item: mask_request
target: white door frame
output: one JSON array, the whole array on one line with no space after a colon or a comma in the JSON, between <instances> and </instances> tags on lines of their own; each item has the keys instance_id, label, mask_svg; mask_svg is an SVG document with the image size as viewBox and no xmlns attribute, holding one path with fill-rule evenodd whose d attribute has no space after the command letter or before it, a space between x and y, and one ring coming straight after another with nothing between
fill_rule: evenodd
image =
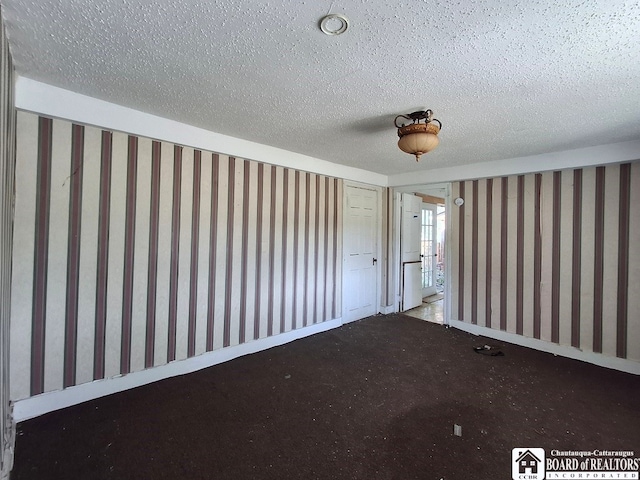
<instances>
[{"instance_id":1,"label":"white door frame","mask_svg":"<svg viewBox=\"0 0 640 480\"><path fill-rule=\"evenodd\" d=\"M446 223L445 228L445 269L444 298L444 325L450 325L451 299L451 262L452 240L451 231L452 227L451 222L452 213L454 208L459 208L454 205L451 195L452 186L451 182L440 184L437 185L444 190ZM395 293L394 312L400 312L402 296L401 287L402 270L400 229L401 219L401 210L400 205L402 193L419 190L419 188L394 187L394 231L393 240L394 244L393 255L393 261L394 283L393 288ZM420 186L429 186L427 183Z\"/></svg>"},{"instance_id":2,"label":"white door frame","mask_svg":"<svg viewBox=\"0 0 640 480\"><path fill-rule=\"evenodd\" d=\"M377 260L375 269L376 275L375 283L376 287L375 299L376 305L376 313L380 312L382 308L382 302L380 296L382 290L381 285L381 269L384 262L382 260L382 233L381 229L382 221L382 195L383 191L382 187L345 180L343 182L343 213L342 217L343 223L342 229L343 233L342 244L344 247L346 229L347 209L347 187L359 188L376 192L376 206L377 212L375 220L376 244L376 256ZM347 317L346 307L347 303L345 300L348 287L345 274L346 253L343 246L342 271L342 323L344 324Z\"/></svg>"}]
</instances>

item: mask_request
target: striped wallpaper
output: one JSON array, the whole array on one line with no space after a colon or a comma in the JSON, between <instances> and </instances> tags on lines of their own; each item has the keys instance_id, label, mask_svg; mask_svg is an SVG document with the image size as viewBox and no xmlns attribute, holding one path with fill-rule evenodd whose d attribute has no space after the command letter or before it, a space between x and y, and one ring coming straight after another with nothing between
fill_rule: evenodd
<instances>
[{"instance_id":1,"label":"striped wallpaper","mask_svg":"<svg viewBox=\"0 0 640 480\"><path fill-rule=\"evenodd\" d=\"M640 361L640 162L453 183L452 198L463 197L466 203L452 211L452 318L458 320L623 359Z\"/></svg>"},{"instance_id":2,"label":"striped wallpaper","mask_svg":"<svg viewBox=\"0 0 640 480\"><path fill-rule=\"evenodd\" d=\"M13 66L0 10L0 146L0 358L0 416L2 427L0 438L0 478L7 474L12 464L13 432L10 406L9 375L9 334L10 322L12 236L13 224L13 206L15 155L15 122Z\"/></svg>"},{"instance_id":3,"label":"striped wallpaper","mask_svg":"<svg viewBox=\"0 0 640 480\"><path fill-rule=\"evenodd\" d=\"M341 290L342 180L246 160L19 112L17 139L17 187L11 340L11 391L14 400L91 381L140 370L341 317Z\"/></svg>"}]
</instances>

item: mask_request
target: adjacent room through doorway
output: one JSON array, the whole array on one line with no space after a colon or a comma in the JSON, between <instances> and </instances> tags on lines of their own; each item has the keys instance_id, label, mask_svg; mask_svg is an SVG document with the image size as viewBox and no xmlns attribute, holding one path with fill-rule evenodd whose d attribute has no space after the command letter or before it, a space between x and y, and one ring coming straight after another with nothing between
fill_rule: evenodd
<instances>
[{"instance_id":1,"label":"adjacent room through doorway","mask_svg":"<svg viewBox=\"0 0 640 480\"><path fill-rule=\"evenodd\" d=\"M446 229L446 207L447 185L443 186L429 186L417 189L412 194L420 199L420 226L419 230L420 244L421 290L422 300L420 304L404 312L411 316L436 323L444 323L446 257L445 233Z\"/></svg>"}]
</instances>

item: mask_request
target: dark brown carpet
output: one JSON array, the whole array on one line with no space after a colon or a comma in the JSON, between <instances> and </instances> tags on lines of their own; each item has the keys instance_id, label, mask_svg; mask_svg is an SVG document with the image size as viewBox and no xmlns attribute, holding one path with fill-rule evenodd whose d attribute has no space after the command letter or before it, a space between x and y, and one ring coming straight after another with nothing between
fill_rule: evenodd
<instances>
[{"instance_id":1,"label":"dark brown carpet","mask_svg":"<svg viewBox=\"0 0 640 480\"><path fill-rule=\"evenodd\" d=\"M31 479L290 479L510 479L512 447L538 447L548 449L620 449L640 451L640 378L630 375L512 345L502 344L402 315L378 316L188 375L166 380L59 411L19 424L12 480ZM471 347L487 343L500 347L505 356L493 357L476 354ZM462 426L462 437L454 435L454 423Z\"/></svg>"}]
</instances>

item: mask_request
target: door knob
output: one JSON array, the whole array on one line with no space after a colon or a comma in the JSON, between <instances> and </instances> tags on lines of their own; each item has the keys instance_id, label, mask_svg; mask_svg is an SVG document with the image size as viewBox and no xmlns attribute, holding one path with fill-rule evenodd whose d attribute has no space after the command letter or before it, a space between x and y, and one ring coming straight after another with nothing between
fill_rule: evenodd
<instances>
[{"instance_id":1,"label":"door knob","mask_svg":"<svg viewBox=\"0 0 640 480\"><path fill-rule=\"evenodd\" d=\"M374 266L377 262L377 259L375 258L373 258L373 264Z\"/></svg>"}]
</instances>

